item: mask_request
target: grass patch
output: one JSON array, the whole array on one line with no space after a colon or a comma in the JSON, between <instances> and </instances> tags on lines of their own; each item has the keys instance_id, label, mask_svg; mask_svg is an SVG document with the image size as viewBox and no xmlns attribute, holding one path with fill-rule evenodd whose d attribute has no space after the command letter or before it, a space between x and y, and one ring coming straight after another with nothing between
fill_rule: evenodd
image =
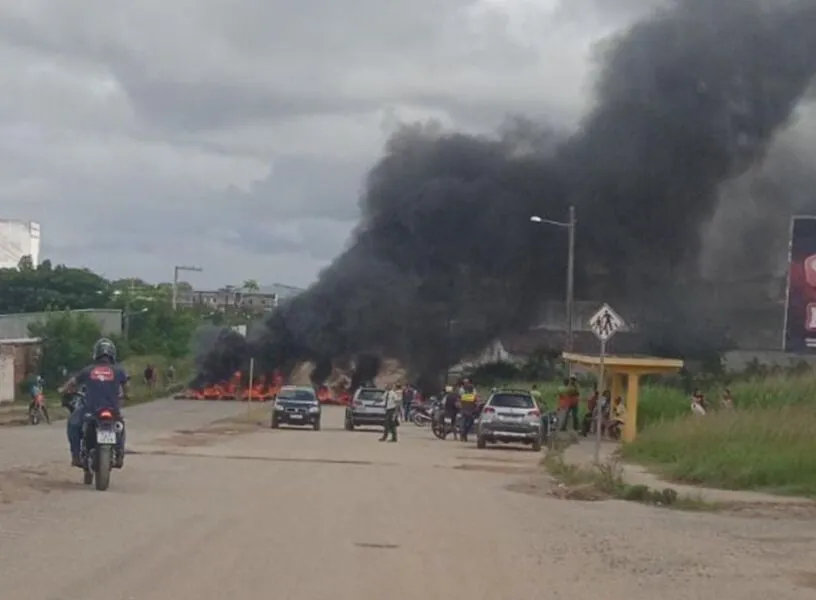
<instances>
[{"instance_id":1,"label":"grass patch","mask_svg":"<svg viewBox=\"0 0 816 600\"><path fill-rule=\"evenodd\" d=\"M768 404L726 412L713 413L701 418L688 415L655 423L640 433L636 441L622 448L624 458L651 466L670 480L737 490L745 489L816 498L816 408L802 404L799 396L788 396L786 400L770 400L767 383L754 390L754 399Z\"/></svg>"},{"instance_id":2,"label":"grass patch","mask_svg":"<svg viewBox=\"0 0 816 600\"><path fill-rule=\"evenodd\" d=\"M751 490L815 498L816 492L816 373L806 373L744 378L728 385L733 395L736 411L715 411L700 419L690 413L690 396L680 389L652 381L642 385L638 413L638 439L623 448L623 458L647 465L663 476L674 481L733 490ZM725 383L703 389L712 405L717 410ZM548 405L554 406L556 385L548 383L538 385ZM515 386L529 386L530 382L515 382ZM581 393L585 397L589 390L585 387Z\"/></svg>"},{"instance_id":3,"label":"grass patch","mask_svg":"<svg viewBox=\"0 0 816 600\"><path fill-rule=\"evenodd\" d=\"M563 487L557 495L566 498L584 500L599 500L612 498L661 507L667 507L684 510L720 510L720 506L703 500L699 497L681 496L673 488L656 489L640 484L634 485L624 482L621 466L616 462L607 463L586 467L565 463L561 452L549 452L542 461L548 471Z\"/></svg>"},{"instance_id":4,"label":"grass patch","mask_svg":"<svg viewBox=\"0 0 816 600\"><path fill-rule=\"evenodd\" d=\"M194 374L194 366L191 359L172 360L161 356L151 356L138 356L126 359L121 363L131 377L129 393L130 398L125 406L131 406L151 401L157 398L161 398L180 391ZM149 363L157 370L158 377L155 388L151 391L145 384L143 378L143 371ZM175 369L175 383L169 386L164 378L167 368L172 364Z\"/></svg>"}]
</instances>

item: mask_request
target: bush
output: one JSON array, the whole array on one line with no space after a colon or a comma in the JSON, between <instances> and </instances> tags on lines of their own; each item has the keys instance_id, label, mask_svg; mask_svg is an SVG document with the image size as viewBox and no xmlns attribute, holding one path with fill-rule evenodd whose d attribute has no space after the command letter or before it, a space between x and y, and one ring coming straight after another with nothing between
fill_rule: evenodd
<instances>
[{"instance_id":1,"label":"bush","mask_svg":"<svg viewBox=\"0 0 816 600\"><path fill-rule=\"evenodd\" d=\"M101 336L99 325L87 315L82 313L59 312L52 313L46 321L32 324L29 329L31 335L42 339L40 366L39 373L44 376L49 387L57 386L64 380L63 371L72 372L80 368L89 362L93 345Z\"/></svg>"}]
</instances>

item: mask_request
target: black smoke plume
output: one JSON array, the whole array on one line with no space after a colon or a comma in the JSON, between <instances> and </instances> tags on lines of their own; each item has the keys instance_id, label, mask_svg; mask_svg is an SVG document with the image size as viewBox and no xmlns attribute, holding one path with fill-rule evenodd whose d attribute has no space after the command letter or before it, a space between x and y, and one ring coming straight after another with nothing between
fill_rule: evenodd
<instances>
[{"instance_id":1,"label":"black smoke plume","mask_svg":"<svg viewBox=\"0 0 816 600\"><path fill-rule=\"evenodd\" d=\"M785 127L812 80L816 66L816 0L676 0L605 43L596 88L596 104L575 133L564 140L544 126L532 127L524 120L513 121L492 138L444 132L434 125L406 126L389 140L383 157L369 174L360 204L361 219L346 250L320 276L316 284L273 314L262 335L244 350L273 366L369 353L399 358L418 376L436 372L468 353L479 349L501 332L529 326L543 300L562 297L565 280L566 244L562 230L530 225L533 213L562 221L573 204L579 214L576 297L640 303L640 326L655 330L659 347L669 348L689 317L683 298L698 270L701 227L714 215L720 187L760 163L776 133ZM219 360L236 362L235 354L218 349L205 362L210 374ZM673 298L676 309L663 310L664 299Z\"/></svg>"},{"instance_id":2,"label":"black smoke plume","mask_svg":"<svg viewBox=\"0 0 816 600\"><path fill-rule=\"evenodd\" d=\"M327 378L331 375L333 367L331 358L324 358L315 362L314 368L310 375L311 383L315 386L319 386L324 384Z\"/></svg>"},{"instance_id":3,"label":"black smoke plume","mask_svg":"<svg viewBox=\"0 0 816 600\"><path fill-rule=\"evenodd\" d=\"M244 368L249 353L246 339L240 334L229 328L222 328L214 326L205 326L199 328L194 334L192 342L195 353L194 358L197 374L191 385L196 388L210 383L220 382L229 380L235 372Z\"/></svg>"},{"instance_id":4,"label":"black smoke plume","mask_svg":"<svg viewBox=\"0 0 816 600\"><path fill-rule=\"evenodd\" d=\"M369 385L373 382L380 370L382 362L380 357L375 354L364 354L358 356L354 363L354 368L349 388L352 393L362 386Z\"/></svg>"}]
</instances>

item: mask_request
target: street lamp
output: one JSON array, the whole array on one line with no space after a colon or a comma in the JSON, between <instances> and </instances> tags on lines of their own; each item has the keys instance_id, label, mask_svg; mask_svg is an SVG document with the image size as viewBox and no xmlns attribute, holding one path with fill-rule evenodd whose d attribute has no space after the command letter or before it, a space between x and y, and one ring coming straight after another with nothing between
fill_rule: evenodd
<instances>
[{"instance_id":1,"label":"street lamp","mask_svg":"<svg viewBox=\"0 0 816 600\"><path fill-rule=\"evenodd\" d=\"M178 265L174 267L174 275L172 287L172 309L175 311L177 307L178 292L179 274L180 271L197 272L202 272L203 268L196 266L184 266Z\"/></svg>"},{"instance_id":2,"label":"street lamp","mask_svg":"<svg viewBox=\"0 0 816 600\"><path fill-rule=\"evenodd\" d=\"M567 339L566 350L570 353L573 349L573 342L574 338L573 331L574 309L574 269L575 247L575 231L576 227L575 206L569 206L569 217L567 222L556 221L534 215L530 217L530 221L534 223L551 225L567 229L568 233L568 249L567 272L566 297L566 327Z\"/></svg>"}]
</instances>

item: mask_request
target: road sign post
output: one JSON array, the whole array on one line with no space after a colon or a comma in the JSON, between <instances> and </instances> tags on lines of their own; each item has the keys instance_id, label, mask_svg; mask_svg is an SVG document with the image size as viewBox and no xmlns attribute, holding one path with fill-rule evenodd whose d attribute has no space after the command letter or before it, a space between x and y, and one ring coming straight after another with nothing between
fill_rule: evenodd
<instances>
[{"instance_id":1,"label":"road sign post","mask_svg":"<svg viewBox=\"0 0 816 600\"><path fill-rule=\"evenodd\" d=\"M601 395L597 400L595 410L595 420L596 436L594 454L594 460L596 464L600 464L600 454L602 439L603 413L602 406L603 394L605 386L605 361L608 341L619 331L625 328L626 324L623 320L608 304L604 304L591 318L589 324L600 343L599 362L598 387ZM610 396L610 412L613 399Z\"/></svg>"},{"instance_id":2,"label":"road sign post","mask_svg":"<svg viewBox=\"0 0 816 600\"><path fill-rule=\"evenodd\" d=\"M598 383L601 395L596 399L595 416L596 437L594 451L594 461L596 465L600 463L600 454L602 439L603 412L602 407L603 394L605 390L605 365L604 363L606 351L606 340L601 340L600 345Z\"/></svg>"}]
</instances>

